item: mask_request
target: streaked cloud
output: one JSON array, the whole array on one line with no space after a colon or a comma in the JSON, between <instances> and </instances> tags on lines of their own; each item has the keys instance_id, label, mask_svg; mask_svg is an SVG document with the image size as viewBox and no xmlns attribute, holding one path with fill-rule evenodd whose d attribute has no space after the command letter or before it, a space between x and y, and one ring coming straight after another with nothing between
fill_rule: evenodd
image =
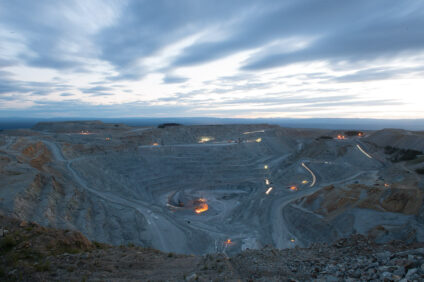
<instances>
[{"instance_id":1,"label":"streaked cloud","mask_svg":"<svg viewBox=\"0 0 424 282\"><path fill-rule=\"evenodd\" d=\"M223 1L182 0L178 1L98 0L40 1L18 0L0 2L0 116L12 114L27 116L42 114L78 116L85 111L98 115L127 116L141 115L160 116L283 117L343 117L424 118L424 100L420 89L424 89L424 3L416 0L362 0L350 1L328 0L253 1L249 0Z\"/></svg>"},{"instance_id":2,"label":"streaked cloud","mask_svg":"<svg viewBox=\"0 0 424 282\"><path fill-rule=\"evenodd\" d=\"M176 76L170 75L166 75L163 80L163 82L167 84L178 83L182 83L187 81L188 79L189 78Z\"/></svg>"}]
</instances>

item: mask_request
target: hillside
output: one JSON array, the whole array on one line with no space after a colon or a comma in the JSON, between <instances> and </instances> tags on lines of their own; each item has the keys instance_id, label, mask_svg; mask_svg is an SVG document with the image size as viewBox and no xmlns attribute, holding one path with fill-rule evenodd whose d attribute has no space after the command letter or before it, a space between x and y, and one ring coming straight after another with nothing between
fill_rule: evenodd
<instances>
[{"instance_id":1,"label":"hillside","mask_svg":"<svg viewBox=\"0 0 424 282\"><path fill-rule=\"evenodd\" d=\"M350 279L357 280L383 279L398 280L405 278L411 281L424 278L424 244L407 244L397 241L386 244L376 244L371 240L361 236L355 236L337 241L330 245L324 244L315 244L311 247L280 250L269 247L259 250L247 250L231 257L221 254L211 254L200 256L165 253L152 249L129 245L113 246L89 241L78 232L46 228L34 223L26 222L7 217L0 216L1 231L8 230L6 236L0 236L0 278L4 281L62 281L101 280L138 281L142 280L156 281L160 280L183 281L221 281L225 280L286 281L305 281L319 279L327 281L334 281Z\"/></svg>"}]
</instances>

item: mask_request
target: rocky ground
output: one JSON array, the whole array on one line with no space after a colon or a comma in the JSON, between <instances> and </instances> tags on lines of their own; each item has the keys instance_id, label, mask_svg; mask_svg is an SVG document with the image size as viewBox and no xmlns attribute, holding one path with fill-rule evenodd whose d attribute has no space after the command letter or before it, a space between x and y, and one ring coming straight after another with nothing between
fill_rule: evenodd
<instances>
[{"instance_id":1,"label":"rocky ground","mask_svg":"<svg viewBox=\"0 0 424 282\"><path fill-rule=\"evenodd\" d=\"M398 241L382 244L377 244L362 235L354 235L348 238L339 240L331 244L315 244L308 248L298 248L279 250L267 246L259 250L247 250L230 257L223 254L208 254L203 256L183 255L162 252L152 249L132 245L120 246L112 246L89 241L79 232L48 228L0 215L0 253L0 280L5 281L181 281L364 281L422 281L424 277L424 244L420 243L408 244Z\"/></svg>"}]
</instances>

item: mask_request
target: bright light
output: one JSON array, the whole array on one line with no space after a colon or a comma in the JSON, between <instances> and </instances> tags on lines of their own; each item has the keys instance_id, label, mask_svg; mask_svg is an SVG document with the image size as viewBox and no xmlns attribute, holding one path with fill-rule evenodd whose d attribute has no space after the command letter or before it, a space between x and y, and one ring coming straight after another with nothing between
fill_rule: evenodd
<instances>
[{"instance_id":1,"label":"bright light","mask_svg":"<svg viewBox=\"0 0 424 282\"><path fill-rule=\"evenodd\" d=\"M232 243L231 239L227 239L225 242L225 244L230 245L228 244L232 244Z\"/></svg>"},{"instance_id":2,"label":"bright light","mask_svg":"<svg viewBox=\"0 0 424 282\"><path fill-rule=\"evenodd\" d=\"M289 240L293 243L295 242L295 239L294 240L293 238Z\"/></svg>"},{"instance_id":3,"label":"bright light","mask_svg":"<svg viewBox=\"0 0 424 282\"><path fill-rule=\"evenodd\" d=\"M289 190L290 189L292 191L296 191L297 189L297 187L295 186L290 186Z\"/></svg>"},{"instance_id":4,"label":"bright light","mask_svg":"<svg viewBox=\"0 0 424 282\"><path fill-rule=\"evenodd\" d=\"M204 136L200 138L198 142L199 143L204 143L214 140L214 139L215 138L211 137Z\"/></svg>"},{"instance_id":5,"label":"bright light","mask_svg":"<svg viewBox=\"0 0 424 282\"><path fill-rule=\"evenodd\" d=\"M268 185L270 184L270 181L267 179L265 179L265 184Z\"/></svg>"},{"instance_id":6,"label":"bright light","mask_svg":"<svg viewBox=\"0 0 424 282\"><path fill-rule=\"evenodd\" d=\"M268 165L264 165L264 169L268 169L269 168Z\"/></svg>"},{"instance_id":7,"label":"bright light","mask_svg":"<svg viewBox=\"0 0 424 282\"><path fill-rule=\"evenodd\" d=\"M262 140L262 138L257 138L255 141L258 143L260 143Z\"/></svg>"},{"instance_id":8,"label":"bright light","mask_svg":"<svg viewBox=\"0 0 424 282\"><path fill-rule=\"evenodd\" d=\"M268 188L268 190L264 193L267 195L272 191L273 187L272 187Z\"/></svg>"},{"instance_id":9,"label":"bright light","mask_svg":"<svg viewBox=\"0 0 424 282\"><path fill-rule=\"evenodd\" d=\"M304 181L303 179L302 184L306 184L310 181L305 180Z\"/></svg>"},{"instance_id":10,"label":"bright light","mask_svg":"<svg viewBox=\"0 0 424 282\"><path fill-rule=\"evenodd\" d=\"M158 146L159 144L156 142L151 145L155 146Z\"/></svg>"}]
</instances>

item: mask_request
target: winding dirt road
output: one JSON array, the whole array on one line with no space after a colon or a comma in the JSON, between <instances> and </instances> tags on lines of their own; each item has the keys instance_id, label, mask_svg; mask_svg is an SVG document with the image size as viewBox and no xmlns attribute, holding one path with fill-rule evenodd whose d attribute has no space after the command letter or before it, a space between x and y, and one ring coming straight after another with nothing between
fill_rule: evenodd
<instances>
[{"instance_id":1,"label":"winding dirt road","mask_svg":"<svg viewBox=\"0 0 424 282\"><path fill-rule=\"evenodd\" d=\"M310 185L310 187L313 187L316 183L316 178L317 180L316 176L309 167L308 168L304 162L302 162L301 166L302 164L302 168L303 167L310 173L312 177L312 181Z\"/></svg>"},{"instance_id":2,"label":"winding dirt road","mask_svg":"<svg viewBox=\"0 0 424 282\"><path fill-rule=\"evenodd\" d=\"M183 252L187 247L186 237L183 232L176 227L173 223L169 222L165 217L158 214L153 214L151 208L147 204L140 201L126 199L107 192L103 192L90 188L87 184L73 168L71 163L84 159L80 158L69 160L65 159L60 149L56 143L44 140L43 143L47 145L52 153L56 161L63 162L65 163L67 168L72 175L74 180L83 188L88 191L103 199L116 204L131 208L142 214L148 223L147 227L150 231L152 239L152 244L155 248L166 251L172 250L176 252ZM174 240L170 241L163 238L163 234L167 234L168 232L172 232Z\"/></svg>"}]
</instances>

